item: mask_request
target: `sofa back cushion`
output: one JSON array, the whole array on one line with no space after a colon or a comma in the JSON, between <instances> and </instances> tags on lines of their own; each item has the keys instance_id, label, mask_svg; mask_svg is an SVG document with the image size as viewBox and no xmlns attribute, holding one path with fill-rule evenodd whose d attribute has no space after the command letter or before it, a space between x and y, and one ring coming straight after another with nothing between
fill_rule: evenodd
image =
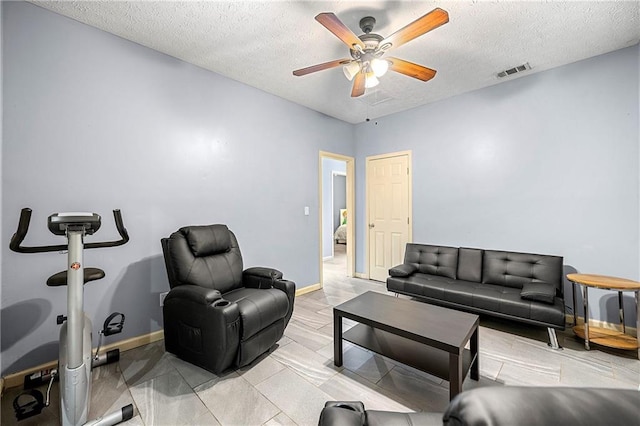
<instances>
[{"instance_id":1,"label":"sofa back cushion","mask_svg":"<svg viewBox=\"0 0 640 426\"><path fill-rule=\"evenodd\" d=\"M485 250L483 258L483 273L482 282L488 284L493 284L517 288L522 288L525 283L538 282L542 281L554 285L561 296L562 294L562 270L563 258L558 256L543 255L501 251Z\"/></svg>"},{"instance_id":2,"label":"sofa back cushion","mask_svg":"<svg viewBox=\"0 0 640 426\"><path fill-rule=\"evenodd\" d=\"M470 248L459 248L458 256L457 279L481 283L482 277L483 250Z\"/></svg>"},{"instance_id":3,"label":"sofa back cushion","mask_svg":"<svg viewBox=\"0 0 640 426\"><path fill-rule=\"evenodd\" d=\"M417 244L407 243L404 264L413 264L417 267L417 272L422 273L441 276L449 278L456 279L456 273L458 261L458 248L452 247Z\"/></svg>"}]
</instances>

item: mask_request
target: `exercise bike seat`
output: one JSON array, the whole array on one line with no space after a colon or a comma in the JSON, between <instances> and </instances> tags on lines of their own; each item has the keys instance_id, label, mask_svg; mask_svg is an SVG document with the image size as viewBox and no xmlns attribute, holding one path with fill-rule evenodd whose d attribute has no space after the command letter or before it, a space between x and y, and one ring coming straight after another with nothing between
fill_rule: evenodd
<instances>
[{"instance_id":1,"label":"exercise bike seat","mask_svg":"<svg viewBox=\"0 0 640 426\"><path fill-rule=\"evenodd\" d=\"M84 268L84 281L85 285L88 282L101 279L105 277L105 272L101 269L92 267ZM50 276L47 280L46 285L49 286L62 286L67 285L67 271L63 271Z\"/></svg>"}]
</instances>

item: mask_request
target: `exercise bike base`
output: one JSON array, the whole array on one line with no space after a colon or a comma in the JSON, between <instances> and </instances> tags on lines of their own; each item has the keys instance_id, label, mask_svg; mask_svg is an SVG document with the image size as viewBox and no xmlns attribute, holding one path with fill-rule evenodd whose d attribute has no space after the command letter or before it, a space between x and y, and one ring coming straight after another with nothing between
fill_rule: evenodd
<instances>
[{"instance_id":1,"label":"exercise bike base","mask_svg":"<svg viewBox=\"0 0 640 426\"><path fill-rule=\"evenodd\" d=\"M118 424L122 422L130 420L133 416L134 411L132 406L134 405L130 404L123 407L119 410L114 412L92 421L85 423L85 426L110 426Z\"/></svg>"},{"instance_id":2,"label":"exercise bike base","mask_svg":"<svg viewBox=\"0 0 640 426\"><path fill-rule=\"evenodd\" d=\"M92 359L92 369L103 365L108 364L119 361L120 357L120 353L119 349L114 349L109 351L104 354L100 354Z\"/></svg>"}]
</instances>

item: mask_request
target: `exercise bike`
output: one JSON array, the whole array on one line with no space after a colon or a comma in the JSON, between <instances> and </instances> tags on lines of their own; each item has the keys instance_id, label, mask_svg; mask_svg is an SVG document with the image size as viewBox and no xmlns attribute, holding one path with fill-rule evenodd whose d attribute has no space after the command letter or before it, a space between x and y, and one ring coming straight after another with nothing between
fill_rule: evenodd
<instances>
[{"instance_id":1,"label":"exercise bike","mask_svg":"<svg viewBox=\"0 0 640 426\"><path fill-rule=\"evenodd\" d=\"M101 217L94 213L53 213L48 219L48 229L55 235L66 236L69 244L25 247L21 245L28 231L32 210L24 207L21 212L18 228L10 243L10 250L21 253L35 253L67 251L67 270L53 275L46 281L48 286L67 286L67 316L59 315L56 322L62 325L60 333L58 369L51 372L47 392L46 403L39 391L25 392L33 399L24 405L19 403L19 395L14 402L14 407L18 420L39 414L44 407L49 405L49 395L54 379L60 378L60 415L62 425L113 425L133 418L133 407L131 403L117 411L88 422L87 420L91 395L91 368L119 360L119 350L115 349L102 355L99 354L102 337L119 333L124 323L124 315L116 312L108 317L100 334L98 347L95 355L92 354L92 325L83 308L83 288L85 283L103 278L105 274L103 270L96 268L85 268L83 262L83 249L115 247L125 244L130 240L119 210L113 211L116 227L121 238L115 241L97 242L84 244L84 237L95 233L101 227Z\"/></svg>"}]
</instances>

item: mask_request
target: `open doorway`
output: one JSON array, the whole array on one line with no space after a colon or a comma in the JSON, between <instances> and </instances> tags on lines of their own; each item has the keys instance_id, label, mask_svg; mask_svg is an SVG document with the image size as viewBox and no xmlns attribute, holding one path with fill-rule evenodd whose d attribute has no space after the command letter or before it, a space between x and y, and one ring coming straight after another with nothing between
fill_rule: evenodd
<instances>
[{"instance_id":1,"label":"open doorway","mask_svg":"<svg viewBox=\"0 0 640 426\"><path fill-rule=\"evenodd\" d=\"M320 282L322 287L325 279L337 279L354 276L354 219L354 158L321 151L319 160L320 204Z\"/></svg>"}]
</instances>

